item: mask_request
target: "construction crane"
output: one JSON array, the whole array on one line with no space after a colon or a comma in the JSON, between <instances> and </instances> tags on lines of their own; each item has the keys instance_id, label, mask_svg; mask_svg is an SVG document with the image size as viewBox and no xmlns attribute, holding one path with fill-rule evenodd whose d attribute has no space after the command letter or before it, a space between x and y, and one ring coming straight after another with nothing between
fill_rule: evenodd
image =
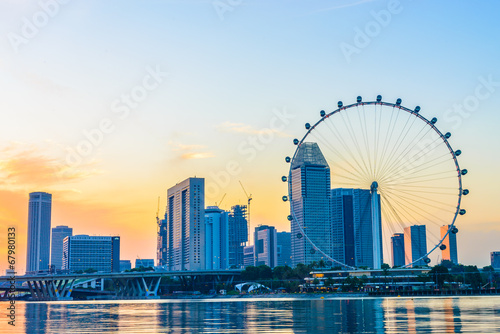
<instances>
[{"instance_id":1,"label":"construction crane","mask_svg":"<svg viewBox=\"0 0 500 334\"><path fill-rule=\"evenodd\" d=\"M247 198L248 207L247 222L247 229L248 237L247 235L248 245L250 244L250 206L252 198L252 197L251 193L249 196L245 189L241 181L239 181L240 184Z\"/></svg>"},{"instance_id":2,"label":"construction crane","mask_svg":"<svg viewBox=\"0 0 500 334\"><path fill-rule=\"evenodd\" d=\"M222 198L219 202L219 204L216 203L218 202L215 202L215 206L218 206L220 209L220 206L225 198L227 193L225 193Z\"/></svg>"},{"instance_id":3,"label":"construction crane","mask_svg":"<svg viewBox=\"0 0 500 334\"><path fill-rule=\"evenodd\" d=\"M159 210L160 202L160 196L158 196L158 203L156 215L156 219L158 228L160 227Z\"/></svg>"}]
</instances>

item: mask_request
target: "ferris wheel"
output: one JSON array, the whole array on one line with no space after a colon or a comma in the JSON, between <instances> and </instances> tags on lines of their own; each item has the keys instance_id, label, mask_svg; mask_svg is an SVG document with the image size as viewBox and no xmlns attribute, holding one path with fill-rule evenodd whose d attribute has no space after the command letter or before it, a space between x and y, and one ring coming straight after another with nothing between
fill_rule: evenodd
<instances>
[{"instance_id":1,"label":"ferris wheel","mask_svg":"<svg viewBox=\"0 0 500 334\"><path fill-rule=\"evenodd\" d=\"M392 243L396 235L405 236L406 258L402 267L409 267L422 264L427 266L432 260L437 261L441 252L432 252L446 249L445 240L459 231L455 225L458 217L467 213L461 207L462 197L470 192L462 187L462 178L468 171L460 168L458 158L461 154L461 150L453 150L449 142L452 133L442 133L436 126L437 118L428 119L421 114L419 105L412 110L401 105L402 101L398 98L395 103L384 102L379 94L375 101L364 102L359 95L355 104L345 105L339 100L336 110L329 112L321 111L319 120L314 124L305 123L306 132L302 139L294 139L293 143L297 146L294 156L284 158L290 165L288 176L282 176L282 182L288 182L288 196L283 196L283 201L290 201L290 213L288 217L292 225L292 243L299 241L304 245L302 251L328 261L333 266L354 269L361 264L351 258L357 253L366 252L366 244L354 238L363 233L362 229L368 231L371 253L373 257L372 268L379 269L382 262L391 263L393 252ZM346 203L342 202L342 194L352 194L349 206L355 205L364 216L355 212L349 224L355 236L343 232L336 236L335 226L320 231L314 225L320 218L308 222L306 216L323 210L326 202L323 195L325 183L328 187L329 217L330 223L338 210L346 210ZM339 237L346 242L348 237L354 241L352 254L338 255L333 245ZM413 256L408 257L409 243L424 245L418 252L413 248ZM419 234L420 240L407 238L412 232L415 236L416 227L425 232ZM301 167L307 158L310 165L316 167L309 172ZM306 182L317 182L316 188L305 188ZM319 182L314 173L324 173L323 181ZM314 189L320 189L321 196L313 198ZM332 204L336 197L340 204L336 207ZM309 204L310 213L305 212Z\"/></svg>"}]
</instances>

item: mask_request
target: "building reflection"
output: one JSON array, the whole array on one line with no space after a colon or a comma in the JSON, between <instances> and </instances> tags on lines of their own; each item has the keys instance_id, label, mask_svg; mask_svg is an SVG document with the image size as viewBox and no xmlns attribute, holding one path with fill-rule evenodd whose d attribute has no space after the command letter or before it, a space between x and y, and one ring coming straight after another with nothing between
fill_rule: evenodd
<instances>
[{"instance_id":1,"label":"building reflection","mask_svg":"<svg viewBox=\"0 0 500 334\"><path fill-rule=\"evenodd\" d=\"M444 302L444 309L445 327L446 333L462 333L462 328L460 314L460 310L458 306L458 300L453 298L447 298Z\"/></svg>"}]
</instances>

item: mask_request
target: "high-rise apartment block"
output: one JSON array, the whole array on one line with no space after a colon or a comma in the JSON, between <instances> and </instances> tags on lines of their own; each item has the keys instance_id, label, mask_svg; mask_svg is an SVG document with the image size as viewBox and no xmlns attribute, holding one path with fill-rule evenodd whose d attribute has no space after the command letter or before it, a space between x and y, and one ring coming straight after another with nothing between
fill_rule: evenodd
<instances>
[{"instance_id":1,"label":"high-rise apartment block","mask_svg":"<svg viewBox=\"0 0 500 334\"><path fill-rule=\"evenodd\" d=\"M165 234L165 240L161 239L161 246L165 245L165 250L157 253L161 257L159 263L166 267L167 270L175 271L186 270L201 270L205 268L205 228L204 219L205 213L204 182L204 178L189 178L167 190L167 203L164 226L165 230L160 232Z\"/></svg>"}]
</instances>

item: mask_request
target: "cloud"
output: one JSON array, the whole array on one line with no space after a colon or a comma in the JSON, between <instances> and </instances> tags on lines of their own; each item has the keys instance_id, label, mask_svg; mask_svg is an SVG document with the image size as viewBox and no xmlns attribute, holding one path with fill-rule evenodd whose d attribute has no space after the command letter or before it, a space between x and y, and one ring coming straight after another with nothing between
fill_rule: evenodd
<instances>
[{"instance_id":1,"label":"cloud","mask_svg":"<svg viewBox=\"0 0 500 334\"><path fill-rule=\"evenodd\" d=\"M276 129L272 129L268 128L257 129L250 125L242 123L234 123L227 121L218 125L217 129L222 132L241 134L245 134L256 135L273 133L280 137L291 137L291 135Z\"/></svg>"},{"instance_id":2,"label":"cloud","mask_svg":"<svg viewBox=\"0 0 500 334\"><path fill-rule=\"evenodd\" d=\"M177 142L171 140L168 144L173 151L179 152L181 160L202 159L210 158L216 156L210 151L206 150L207 146L206 145L192 144L184 144Z\"/></svg>"},{"instance_id":3,"label":"cloud","mask_svg":"<svg viewBox=\"0 0 500 334\"><path fill-rule=\"evenodd\" d=\"M27 145L14 142L0 148L0 188L16 191L51 190L63 187L65 191L69 191L74 192L75 190L68 188L68 184L80 181L92 175L100 173L95 167L93 169L90 164L78 170L69 170L61 160L50 156L47 152L45 152L34 145Z\"/></svg>"},{"instance_id":4,"label":"cloud","mask_svg":"<svg viewBox=\"0 0 500 334\"><path fill-rule=\"evenodd\" d=\"M181 158L185 160L196 159L202 159L214 157L216 156L213 153L209 152L205 152L203 153L186 153L181 156Z\"/></svg>"}]
</instances>

